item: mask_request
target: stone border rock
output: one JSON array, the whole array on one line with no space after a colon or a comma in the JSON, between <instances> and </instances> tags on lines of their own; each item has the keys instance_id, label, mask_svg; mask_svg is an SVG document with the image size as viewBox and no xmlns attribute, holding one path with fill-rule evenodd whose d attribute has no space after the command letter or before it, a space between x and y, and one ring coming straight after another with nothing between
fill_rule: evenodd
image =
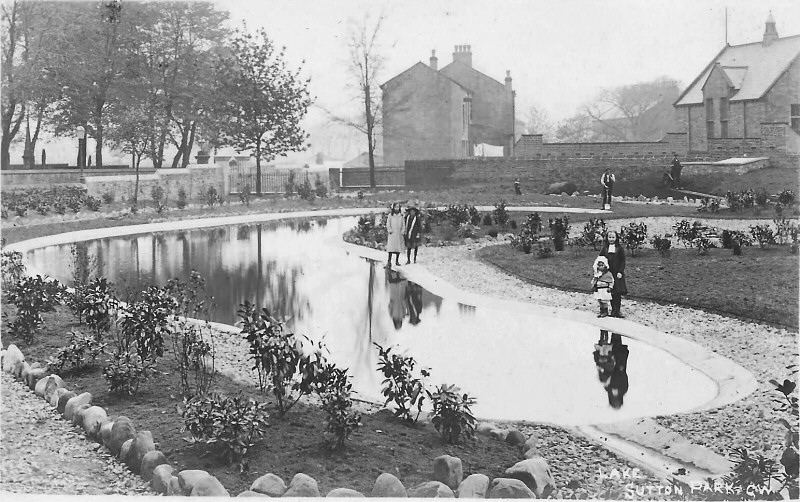
<instances>
[{"instance_id":1,"label":"stone border rock","mask_svg":"<svg viewBox=\"0 0 800 502\"><path fill-rule=\"evenodd\" d=\"M204 470L184 470L177 473L162 452L156 449L151 431L138 431L130 419L124 416L109 417L104 408L92 405L92 396L88 391L78 395L68 389L65 381L59 375L51 374L37 362L29 365L20 349L15 344L11 344L0 352L0 364L5 372L10 373L61 413L64 419L83 429L87 437L103 445L132 472L139 475L156 493L169 496L207 496L230 497L229 493L218 479ZM505 470L506 477L491 480L483 474L472 474L464 478L462 464L460 458L444 455L434 458L430 481L421 483L407 489L399 479L390 473L382 473L375 482L369 497L462 498L545 498L557 488L548 464L536 447L535 439L527 437L517 429L501 429L494 423L482 422L477 425L476 432L517 447L522 460ZM237 497L321 497L317 481L303 473L297 473L287 486L279 476L269 472L255 480L249 489L240 493ZM343 487L330 490L325 497L365 497L361 492Z\"/></svg>"}]
</instances>

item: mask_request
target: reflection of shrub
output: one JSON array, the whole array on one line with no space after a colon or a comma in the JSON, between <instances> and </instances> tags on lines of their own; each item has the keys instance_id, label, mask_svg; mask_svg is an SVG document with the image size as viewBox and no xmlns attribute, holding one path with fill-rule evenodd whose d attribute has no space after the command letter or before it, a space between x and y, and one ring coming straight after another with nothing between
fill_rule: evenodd
<instances>
[{"instance_id":1,"label":"reflection of shrub","mask_svg":"<svg viewBox=\"0 0 800 502\"><path fill-rule=\"evenodd\" d=\"M269 415L266 410L266 403L259 403L240 394L235 397L228 397L215 393L199 395L187 400L182 414L184 422L183 431L188 431L191 435L192 441L215 445L222 450L223 459L229 463L240 461L250 447L254 446L255 442L267 432Z\"/></svg>"},{"instance_id":2,"label":"reflection of shrub","mask_svg":"<svg viewBox=\"0 0 800 502\"><path fill-rule=\"evenodd\" d=\"M471 411L471 407L476 401L466 393L460 395L460 389L453 385L444 384L437 388L435 393L427 392L432 404L433 410L431 422L447 443L452 444L458 444L461 435L468 439L474 437L476 420Z\"/></svg>"}]
</instances>

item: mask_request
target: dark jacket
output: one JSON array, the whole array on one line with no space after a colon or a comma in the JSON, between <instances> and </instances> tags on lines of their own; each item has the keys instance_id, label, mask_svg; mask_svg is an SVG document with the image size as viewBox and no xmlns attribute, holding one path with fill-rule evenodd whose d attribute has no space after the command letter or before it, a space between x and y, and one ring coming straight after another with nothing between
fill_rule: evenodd
<instances>
[{"instance_id":1,"label":"dark jacket","mask_svg":"<svg viewBox=\"0 0 800 502\"><path fill-rule=\"evenodd\" d=\"M609 271L614 275L614 284L612 290L612 294L628 295L628 292L626 283L625 268L626 258L623 244L617 244L615 253L608 253L608 246L604 245L600 252L600 256L604 256L608 260L609 266ZM618 273L622 274L621 278L618 277Z\"/></svg>"},{"instance_id":2,"label":"dark jacket","mask_svg":"<svg viewBox=\"0 0 800 502\"><path fill-rule=\"evenodd\" d=\"M412 213L405 216L405 233L404 235L406 246L411 248L419 246L421 238L421 232L422 226L421 215Z\"/></svg>"}]
</instances>

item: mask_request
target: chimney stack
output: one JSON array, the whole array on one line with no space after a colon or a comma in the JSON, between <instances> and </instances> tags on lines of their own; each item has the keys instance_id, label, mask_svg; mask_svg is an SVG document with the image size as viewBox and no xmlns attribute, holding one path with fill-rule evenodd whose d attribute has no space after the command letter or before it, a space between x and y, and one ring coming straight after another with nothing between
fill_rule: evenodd
<instances>
[{"instance_id":1,"label":"chimney stack","mask_svg":"<svg viewBox=\"0 0 800 502\"><path fill-rule=\"evenodd\" d=\"M453 54L453 61L460 61L468 66L472 67L472 60L471 45L456 45L455 50Z\"/></svg>"},{"instance_id":2,"label":"chimney stack","mask_svg":"<svg viewBox=\"0 0 800 502\"><path fill-rule=\"evenodd\" d=\"M438 71L438 59L435 54L435 50L432 50L432 51L430 59L430 65L431 69Z\"/></svg>"},{"instance_id":3,"label":"chimney stack","mask_svg":"<svg viewBox=\"0 0 800 502\"><path fill-rule=\"evenodd\" d=\"M511 90L512 88L512 79L510 74L510 70L507 70L505 79L505 83L506 89Z\"/></svg>"}]
</instances>

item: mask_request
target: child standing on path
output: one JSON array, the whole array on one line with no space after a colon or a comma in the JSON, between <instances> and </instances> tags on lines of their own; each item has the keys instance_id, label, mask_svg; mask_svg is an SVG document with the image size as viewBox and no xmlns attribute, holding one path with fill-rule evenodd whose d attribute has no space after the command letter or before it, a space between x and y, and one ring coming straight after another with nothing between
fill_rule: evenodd
<instances>
[{"instance_id":1,"label":"child standing on path","mask_svg":"<svg viewBox=\"0 0 800 502\"><path fill-rule=\"evenodd\" d=\"M387 224L388 238L386 248L388 255L388 261L387 268L391 268L392 262L392 255L395 254L395 265L400 266L399 258L400 254L405 248L404 241L404 228L405 228L403 215L400 212L400 206L397 202L391 205L391 211L387 219Z\"/></svg>"},{"instance_id":2,"label":"child standing on path","mask_svg":"<svg viewBox=\"0 0 800 502\"><path fill-rule=\"evenodd\" d=\"M598 301L600 312L597 317L607 317L609 313L608 310L608 303L612 298L611 293L614 283L614 278L609 270L607 258L600 256L595 261L593 268L594 273L591 283L594 296Z\"/></svg>"}]
</instances>

